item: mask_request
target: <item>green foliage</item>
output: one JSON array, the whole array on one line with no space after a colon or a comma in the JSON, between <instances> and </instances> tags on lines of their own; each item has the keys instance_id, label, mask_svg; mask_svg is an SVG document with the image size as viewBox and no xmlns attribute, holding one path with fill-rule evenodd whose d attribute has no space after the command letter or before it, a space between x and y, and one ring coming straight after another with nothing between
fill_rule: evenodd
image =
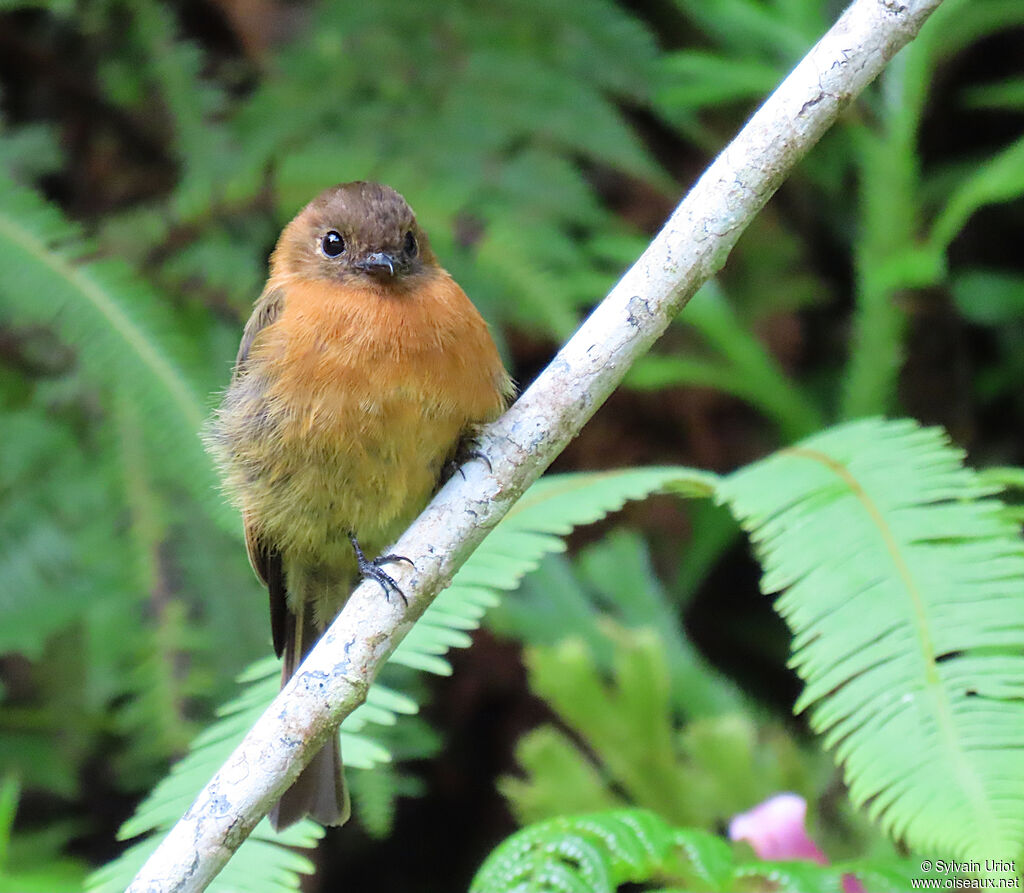
<instances>
[{"instance_id":1,"label":"green foliage","mask_svg":"<svg viewBox=\"0 0 1024 893\"><path fill-rule=\"evenodd\" d=\"M556 647L532 648L526 653L532 691L544 698L581 745L554 726L544 725L524 736L516 752L527 777L505 777L498 784L523 825L569 812L632 805L645 807L673 823L713 828L723 825L730 816L782 789L811 794L815 788L810 761L778 727L759 728L743 714L731 713L698 719L681 726L672 702L671 679L663 643L651 630L627 631L606 622L600 625L606 650L611 650L610 680L606 682L592 650L579 639L569 638Z\"/></svg>"},{"instance_id":2,"label":"green foliage","mask_svg":"<svg viewBox=\"0 0 1024 893\"><path fill-rule=\"evenodd\" d=\"M786 440L804 436L820 428L822 420L819 410L784 374L765 348L743 324L726 300L719 285L712 281L700 290L688 304L686 314L680 319L679 328L691 328L699 334L703 349L710 357L694 356L691 349L685 357L678 354L652 354L638 359L628 375L625 384L638 389L658 389L677 384L712 386L747 401L775 422Z\"/></svg>"},{"instance_id":3,"label":"green foliage","mask_svg":"<svg viewBox=\"0 0 1024 893\"><path fill-rule=\"evenodd\" d=\"M1006 789L1021 760L1020 658L1013 617L1021 606L1006 589L1021 578L1021 545L1014 528L998 514L1000 505L936 432L907 423L871 421L844 426L789 448L722 481L679 468L549 477L536 485L487 539L395 655L395 663L445 674L444 651L468 644L466 633L502 589L514 587L544 554L563 549L559 535L651 491L668 487L690 495L715 495L738 513L764 558L766 592L790 587L778 606L797 634L795 665L808 684L800 704L813 706L812 724L838 752L855 799L890 832L923 849L967 855L996 852L1010 857L1021 840L1024 797ZM679 726L671 689L673 674L694 672L695 664L673 635L625 631L598 620L578 584L552 588L554 611L600 646L591 650L578 638L528 652L532 686L586 744L585 750L551 726L527 735L519 748L527 779L505 779L501 787L525 821L567 810L641 804L676 822L712 827L775 790L816 788L791 743L776 731L756 730L744 717L726 713ZM276 691L276 663L268 660L252 672L253 685L196 744L196 748L121 832L128 838L173 822ZM663 601L636 584L656 585L636 560L636 542L582 561L586 580L623 618L644 623L665 621ZM395 712L415 711L415 703L375 686L368 703L343 726L346 761L354 769L389 760L388 752L362 734L365 722L393 724ZM143 851L136 849L94 880L96 889L112 889L127 878ZM386 823L386 799L368 790L374 822ZM728 693L710 685L705 708L729 704ZM972 734L982 720L988 730L998 729L995 748ZM594 654L603 651L613 682L606 685ZM520 615L519 626L543 628L545 619ZM258 856L270 860L273 844L264 842ZM936 813L919 805L943 799ZM244 849L234 863L247 864Z\"/></svg>"},{"instance_id":4,"label":"green foliage","mask_svg":"<svg viewBox=\"0 0 1024 893\"><path fill-rule=\"evenodd\" d=\"M680 629L675 607L656 575L646 547L636 534L617 529L595 545L582 549L574 566L560 556L549 556L532 575L525 578L514 599L503 601L487 618L489 629L536 645L553 645L574 636L583 640L603 671L610 669L614 643L601 623L608 616L629 628L654 630L661 642L669 676L669 688L674 707L691 715L714 714L737 708L741 702L737 691L708 667Z\"/></svg>"},{"instance_id":5,"label":"green foliage","mask_svg":"<svg viewBox=\"0 0 1024 893\"><path fill-rule=\"evenodd\" d=\"M666 54L661 61L655 100L660 112L699 144L716 144L718 139L701 122L700 113L721 105L741 102L752 104L767 96L829 25L819 3L761 3L754 0L726 0L711 7L696 0L675 0L688 18L710 39L713 49L681 49Z\"/></svg>"},{"instance_id":6,"label":"green foliage","mask_svg":"<svg viewBox=\"0 0 1024 893\"><path fill-rule=\"evenodd\" d=\"M148 420L138 433L151 439L150 448L160 453L168 470L212 513L227 518L226 509L216 508L216 480L195 434L206 416L206 402L194 375L184 371L195 364L181 332L155 294L119 262L83 259L90 248L74 227L32 193L0 175L0 298L8 323L18 326L47 325L75 347L78 360L91 380L130 401Z\"/></svg>"},{"instance_id":7,"label":"green foliage","mask_svg":"<svg viewBox=\"0 0 1024 893\"><path fill-rule=\"evenodd\" d=\"M127 840L139 839L116 860L91 875L86 884L89 891L122 891L161 840L150 832L168 829L183 814L204 784L227 758L246 731L263 711L279 688L280 670L277 660L269 657L251 666L240 680L247 685L238 698L221 708L219 721L195 738L190 752L150 794L120 830L119 839ZM225 893L247 886L246 878L259 877L267 890L286 891L298 889L299 875L313 873L313 863L305 856L288 848L309 849L323 836L323 829L308 819L277 835L263 819L240 851L208 889ZM353 713L350 727L362 728L369 714L375 717L391 716L394 709L408 711L415 708L399 696L377 689L359 714ZM387 756L363 736L352 740L345 735L346 759L349 765L370 765Z\"/></svg>"},{"instance_id":8,"label":"green foliage","mask_svg":"<svg viewBox=\"0 0 1024 893\"><path fill-rule=\"evenodd\" d=\"M944 172L930 176L921 167L918 141L930 83L941 60L1013 22L1024 23L1024 9L1001 0L973 3L956 0L942 5L920 35L882 76L881 101L877 106L878 126L857 131L859 169L863 210L859 238L856 244L858 291L853 347L844 384L843 416L852 418L891 410L895 402L897 375L903 358L908 314L899 297L907 291L932 287L948 282L946 250L974 212L984 205L1011 200L1024 194L1022 142L1017 143L960 171L952 184ZM942 204L927 201L928 195L940 194Z\"/></svg>"},{"instance_id":9,"label":"green foliage","mask_svg":"<svg viewBox=\"0 0 1024 893\"><path fill-rule=\"evenodd\" d=\"M195 433L205 411L198 361L187 346L189 331L156 294L122 264L88 257L93 247L52 207L0 174L0 301L5 323L22 343L28 370L4 376L0 409L0 494L0 574L0 652L17 651L35 662L29 679L33 696L5 702L0 710L0 761L31 791L47 791L71 802L81 794L82 770L102 743L116 742L110 760L112 784L121 791L143 790L152 785L193 734L191 711L223 683L210 683L253 653L252 625L236 620L237 608L199 628L190 615L203 596L230 583L236 593L255 589L238 545L237 525L215 492L214 477ZM174 550L191 534L202 540L209 559L230 549L237 571L224 561L184 598L171 591L184 552Z\"/></svg>"},{"instance_id":10,"label":"green foliage","mask_svg":"<svg viewBox=\"0 0 1024 893\"><path fill-rule=\"evenodd\" d=\"M79 787L78 770L96 736L126 734L126 744L117 757L125 771L117 777L126 787L150 785L166 759L181 747L186 728L179 699L191 683L175 668L173 656L186 634L181 613L171 605L159 608L158 623L137 638L122 635L126 618L141 614L148 589L141 577L148 552L119 523L123 477L115 464L117 453L110 442L92 446L75 437L77 419L57 402L51 416L38 411L46 402L36 397L17 410L0 409L0 424L6 434L0 443L0 573L5 581L0 593L0 651L19 651L45 669L37 683L42 698L5 705L0 712L0 760L6 769L19 772L26 786L73 798ZM141 535L142 524L131 529Z\"/></svg>"},{"instance_id":11,"label":"green foliage","mask_svg":"<svg viewBox=\"0 0 1024 893\"><path fill-rule=\"evenodd\" d=\"M73 529L84 527L88 517L109 517L109 481L87 473L90 458L73 437L69 425L26 409L0 412L5 436L0 444L3 460L0 466L0 492L7 494L22 491L32 494L30 499L0 502L0 571L9 583L0 595L0 651L20 650L28 656L39 657L49 636L66 625L70 617L86 612L95 581L76 579L90 558L89 551L97 542L74 537ZM117 569L108 566L102 569L110 582ZM128 581L121 581L114 591L123 593ZM104 530L116 541L113 529ZM63 519L60 510L67 506Z\"/></svg>"},{"instance_id":12,"label":"green foliage","mask_svg":"<svg viewBox=\"0 0 1024 893\"><path fill-rule=\"evenodd\" d=\"M536 483L515 505L455 577L451 586L440 594L392 655L391 662L444 675L450 674L450 667L441 656L449 647L466 647L470 643L466 630L475 628L486 609L499 603L498 593L515 589L524 575L536 568L542 556L566 549L561 537L571 532L574 526L591 523L622 506L628 499L638 499L666 488L687 496L707 496L713 492L716 476L688 469L651 467L616 471L547 476Z\"/></svg>"},{"instance_id":13,"label":"green foliage","mask_svg":"<svg viewBox=\"0 0 1024 893\"><path fill-rule=\"evenodd\" d=\"M1011 860L1024 839L1024 790L1013 780L1020 777L1024 726L1019 615L1024 552L1015 521L992 495L998 487L969 470L941 432L906 422L865 421L835 428L731 475L716 486L716 499L732 508L750 533L765 568L764 591L786 591L776 605L795 633L793 665L807 684L797 709L811 708L811 723L843 767L853 800L889 834L927 852L977 858L996 851ZM725 697L691 700L673 667L680 659L674 635L664 633L664 595L636 558L637 544L619 536L582 553L579 572L550 560L523 588L523 602L498 610L496 627L544 644L527 650L531 689L547 701L572 736L554 726L542 726L523 737L516 752L525 776L504 778L499 784L520 821L531 822L569 812L635 805L650 808L672 822L711 828L778 789L810 793L823 787L821 775L806 774L813 761L770 725L759 729ZM601 615L603 611L648 629L626 631ZM988 479L1019 484L1020 471L1008 469ZM710 715L680 721L696 705L711 706ZM683 672L693 672L692 657L682 655Z\"/></svg>"},{"instance_id":14,"label":"green foliage","mask_svg":"<svg viewBox=\"0 0 1024 893\"><path fill-rule=\"evenodd\" d=\"M12 831L20 794L20 786L15 777L8 775L0 779L0 893L51 893L58 890L80 889L86 870L82 862L62 856L62 852L76 829L69 822L59 822L42 832L14 835Z\"/></svg>"},{"instance_id":15,"label":"green foliage","mask_svg":"<svg viewBox=\"0 0 1024 893\"><path fill-rule=\"evenodd\" d=\"M983 858L1015 858L1024 838L1024 641L1018 619L1024 611L1024 551L1016 525L1005 519L991 487L962 465L962 454L948 445L943 432L909 423L868 420L824 432L723 479L716 497L731 506L752 538L764 568L763 591L783 592L776 605L795 635L793 665L807 684L796 708L811 708L811 723L842 763L852 799L893 835L922 850Z\"/></svg>"},{"instance_id":16,"label":"green foliage","mask_svg":"<svg viewBox=\"0 0 1024 893\"><path fill-rule=\"evenodd\" d=\"M47 672L40 684L58 697L50 703L6 708L0 714L0 751L29 784L70 797L78 790L77 768L104 734L125 736L126 746L116 759L118 784L128 788L149 786L170 755L178 752L191 733L185 710L202 675L177 667L176 655L200 650L204 644L185 624L185 606L164 591L167 572L164 544L174 537L167 501L172 492L192 528L203 530L210 545L219 543L210 521L235 529L237 524L215 494L213 474L195 433L206 410L194 377L183 371L192 361L177 322L163 302L121 263L84 258L91 247L67 221L33 194L0 175L0 300L7 324L20 332L39 332L38 356L55 363L53 380L36 383L26 376L11 376L4 385L1 491L7 496L0 507L0 568L6 582L0 596L0 651L16 650L46 666L56 660L62 673ZM149 607L154 623L134 637L123 636L125 616L140 618ZM80 725L76 734L57 735L73 718ZM55 654L48 651L58 633L65 637Z\"/></svg>"},{"instance_id":17,"label":"green foliage","mask_svg":"<svg viewBox=\"0 0 1024 893\"><path fill-rule=\"evenodd\" d=\"M738 858L723 840L702 830L673 827L653 812L640 809L620 809L576 815L567 815L534 824L511 836L492 852L473 879L470 893L555 893L611 893L624 884L645 884L645 888L666 893L697 890L719 893L733 891L784 891L792 893L830 893L840 890L843 873L861 873L877 892L906 890L911 866L892 862L876 866L852 864L832 867L793 862L753 862Z\"/></svg>"},{"instance_id":18,"label":"green foliage","mask_svg":"<svg viewBox=\"0 0 1024 893\"><path fill-rule=\"evenodd\" d=\"M979 86L965 91L964 100L967 105L974 108L1003 109L1017 109L1024 108L1024 78L1008 78L1003 81L988 85Z\"/></svg>"},{"instance_id":19,"label":"green foliage","mask_svg":"<svg viewBox=\"0 0 1024 893\"><path fill-rule=\"evenodd\" d=\"M947 251L977 210L987 205L1015 200L1024 194L1020 140L954 169L928 169L921 163L921 128L936 70L956 55L999 32L1024 22L1023 8L1012 0L946 0L915 40L882 73L879 88L864 99L869 115L850 115L807 160L790 189L811 189L822 225L853 252L856 266L854 324L842 385L841 417L852 418L893 410L911 319L905 295L952 284ZM747 109L774 88L827 25L823 3L762 3L740 0L712 4L676 0L711 42L711 48L687 48L666 54L661 61L655 103L662 116L701 147L718 148L720 139L707 124L710 113L741 104ZM718 387L750 402L779 425L784 438L791 441L816 429L806 395L773 369L737 366L720 342L711 341L711 358L655 355L636 366L631 383L644 388L690 383ZM736 293L726 284L723 290L735 301L752 292L770 290L763 312L779 312L779 300L772 285L779 277L774 267L779 239L750 249L740 262L761 267L755 288ZM1014 108L1020 80L1006 79L967 93L966 103L993 108ZM680 325L694 327L706 339L702 323L686 313ZM855 175L859 182L859 202L849 201L849 182ZM769 213L743 239L748 244L771 219ZM1011 387L1008 377L994 384L1003 393ZM1012 343L1004 353L1016 355Z\"/></svg>"}]
</instances>

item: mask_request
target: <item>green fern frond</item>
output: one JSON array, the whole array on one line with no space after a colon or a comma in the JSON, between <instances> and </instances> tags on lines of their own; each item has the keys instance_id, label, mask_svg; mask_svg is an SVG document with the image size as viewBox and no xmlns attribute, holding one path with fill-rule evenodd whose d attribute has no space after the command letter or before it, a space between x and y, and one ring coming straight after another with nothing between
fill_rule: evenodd
<instances>
[{"instance_id":1,"label":"green fern frond","mask_svg":"<svg viewBox=\"0 0 1024 893\"><path fill-rule=\"evenodd\" d=\"M685 700L685 693L671 692L670 646L654 628L625 629L604 618L592 622L599 632L589 642L569 637L554 646L530 647L525 655L531 692L544 699L557 716L561 727L542 726L523 738L515 753L523 774L501 778L498 784L520 822L536 821L564 813L628 804L649 809L676 824L715 828L733 815L783 789L812 796L828 763L823 756L799 750L792 738L771 724L758 724L735 705L733 710L683 722L672 700ZM605 661L598 660L604 651L611 654Z\"/></svg>"},{"instance_id":2,"label":"green fern frond","mask_svg":"<svg viewBox=\"0 0 1024 893\"><path fill-rule=\"evenodd\" d=\"M185 605L177 599L160 606L160 616L152 629L146 628L125 669L118 680L127 696L116 707L113 717L115 728L125 741L125 750L116 759L117 781L122 790L137 791L146 787L152 782L155 767L165 765L168 759L181 753L187 746L196 726L185 716L186 697L195 687L174 657L188 653L189 630Z\"/></svg>"},{"instance_id":3,"label":"green fern frond","mask_svg":"<svg viewBox=\"0 0 1024 893\"><path fill-rule=\"evenodd\" d=\"M557 818L534 824L510 836L490 854L473 879L469 893L612 893L625 884L664 884L661 893L697 890L715 893L761 889L793 893L840 893L843 873L863 873L871 878L873 893L896 893L905 889L907 872L899 864L878 866L855 864L824 866L799 862L759 862L740 859L724 840L701 830L671 827L655 813L639 809L620 809Z\"/></svg>"},{"instance_id":4,"label":"green fern frond","mask_svg":"<svg viewBox=\"0 0 1024 893\"><path fill-rule=\"evenodd\" d=\"M354 773L349 786L354 808L358 813L362 825L369 835L377 839L385 839L393 828L394 814L398 797L399 779L392 764L382 764L372 772Z\"/></svg>"},{"instance_id":5,"label":"green fern frond","mask_svg":"<svg viewBox=\"0 0 1024 893\"><path fill-rule=\"evenodd\" d=\"M687 312L679 321L680 328L695 331L713 352L713 357L694 356L693 352L664 354L653 352L640 358L630 371L626 380L631 387L650 389L681 384L703 385L735 395L761 410L779 425L784 439L788 442L821 429L823 422L820 411L781 369L777 361L748 329L731 306L718 283L713 280L701 288L688 305Z\"/></svg>"},{"instance_id":6,"label":"green fern frond","mask_svg":"<svg viewBox=\"0 0 1024 893\"><path fill-rule=\"evenodd\" d=\"M807 685L796 709L811 708L811 722L843 766L851 797L889 832L917 849L961 856L1015 858L1024 840L1024 549L1015 527L1000 514L1003 507L938 429L922 429L915 422L870 419L837 427L735 473L721 482L716 498L730 505L751 537L763 564L763 592L782 594L775 605L795 633L793 665Z\"/></svg>"},{"instance_id":7,"label":"green fern frond","mask_svg":"<svg viewBox=\"0 0 1024 893\"><path fill-rule=\"evenodd\" d=\"M678 468L650 468L624 471L550 476L533 486L472 555L450 585L431 605L390 659L397 664L447 676L452 670L443 656L450 647L466 647L470 642L468 631L476 628L485 611L497 602L499 591L514 589L524 575L536 567L543 555L564 550L561 538L577 525L594 522L629 501L669 487L693 495L711 495L716 478L710 474ZM252 665L238 680L246 685L239 697L221 709L219 720L195 738L190 752L150 794L118 833L123 840L169 828L189 806L199 791L278 692L280 667L276 659L268 658ZM367 724L392 725L399 714L414 714L418 708L410 698L375 683L371 688L366 702L349 716L341 727L342 747L347 768L366 769L391 761L389 752L365 733ZM285 863L296 858L282 846L313 846L320 828L307 820L291 829L287 838L275 837L265 822L260 824L229 864L236 877L253 870L251 859L272 860L275 851ZM154 836L131 849L90 879L90 893L111 893L125 886L157 842ZM274 875L289 878L281 889L297 889L299 869L279 864ZM226 870L209 889L230 891Z\"/></svg>"},{"instance_id":8,"label":"green fern frond","mask_svg":"<svg viewBox=\"0 0 1024 893\"><path fill-rule=\"evenodd\" d=\"M0 595L0 652L8 653L16 650L33 657L38 656L48 636L61 627L82 610L82 605L72 598L56 598L53 593L51 580L54 575L68 577L77 557L74 540L50 520L42 519L28 527L14 527L0 522L0 572L5 582ZM48 609L52 604L53 610L40 610L41 605ZM32 597L38 594L43 596L41 600Z\"/></svg>"},{"instance_id":9,"label":"green fern frond","mask_svg":"<svg viewBox=\"0 0 1024 893\"><path fill-rule=\"evenodd\" d=\"M76 822L69 820L53 822L44 830L12 833L21 791L20 781L15 774L0 776L0 893L33 893L37 891L80 890L87 869L83 862L65 856L65 849L78 830Z\"/></svg>"},{"instance_id":10,"label":"green fern frond","mask_svg":"<svg viewBox=\"0 0 1024 893\"><path fill-rule=\"evenodd\" d=\"M663 66L665 83L659 92L658 101L677 115L692 113L710 106L739 101L753 101L769 93L779 80L779 67L754 59L727 58L717 53L697 50L683 50L666 57Z\"/></svg>"},{"instance_id":11,"label":"green fern frond","mask_svg":"<svg viewBox=\"0 0 1024 893\"><path fill-rule=\"evenodd\" d=\"M134 816L122 825L118 836L122 841L150 834L131 847L117 859L92 874L86 884L90 893L115 893L126 888L134 875L159 843L159 836L150 833L171 827L191 803L202 786L230 754L241 738L279 689L280 669L277 659L269 658L255 663L238 679L247 685L238 698L221 708L218 721L195 738L190 751L154 789L138 808ZM292 891L298 889L299 875L313 873L313 864L305 857L286 848L312 848L323 835L322 827L309 820L297 824L282 834L276 834L264 819L256 828L237 858L231 861L208 889L225 893L251 888L251 877L260 878L261 890ZM345 757L351 763L357 755L365 760L362 738ZM388 694L376 691L376 686L368 701Z\"/></svg>"},{"instance_id":12,"label":"green fern frond","mask_svg":"<svg viewBox=\"0 0 1024 893\"><path fill-rule=\"evenodd\" d=\"M324 833L321 827L307 820L276 834L264 818L236 855L206 888L211 893L237 893L257 890L261 893L292 893L299 889L300 875L311 875L315 869L313 862L299 850L313 848ZM161 842L159 836L153 836L131 846L121 857L93 872L86 880L85 889L92 893L121 893L130 883L135 874Z\"/></svg>"},{"instance_id":13,"label":"green fern frond","mask_svg":"<svg viewBox=\"0 0 1024 893\"><path fill-rule=\"evenodd\" d=\"M751 58L762 57L779 62L781 74L806 52L806 47L827 27L824 9L819 3L764 3L757 0L721 0L712 7L697 0L677 0L680 6L700 29L706 33L713 41L738 57Z\"/></svg>"},{"instance_id":14,"label":"green fern frond","mask_svg":"<svg viewBox=\"0 0 1024 893\"><path fill-rule=\"evenodd\" d=\"M76 228L31 191L20 187L0 173L0 311L14 324L40 324L53 327L66 342L74 346L86 375L112 393L122 394L137 407L137 414L147 419L146 438L175 476L213 516L234 531L238 521L219 497L216 478L197 437L208 411L195 372L198 366L174 322L155 294L116 260L85 260L89 247Z\"/></svg>"},{"instance_id":15,"label":"green fern frond","mask_svg":"<svg viewBox=\"0 0 1024 893\"><path fill-rule=\"evenodd\" d=\"M49 636L89 613L100 597L122 608L133 600L130 575L122 558L131 551L117 523L119 507L112 497L113 462L88 454L67 423L44 413L39 405L0 412L0 538L0 652L17 651L30 658L39 657Z\"/></svg>"},{"instance_id":16,"label":"green fern frond","mask_svg":"<svg viewBox=\"0 0 1024 893\"><path fill-rule=\"evenodd\" d=\"M478 548L455 577L451 586L440 594L392 655L391 661L448 676L451 668L441 656L456 642L460 648L470 643L466 630L475 629L486 610L498 603L498 592L515 589L522 577L536 568L544 555L565 550L563 539L575 526L592 523L630 501L670 487L688 495L710 495L717 479L714 475L677 467L654 467L627 470L546 476L533 485Z\"/></svg>"},{"instance_id":17,"label":"green fern frond","mask_svg":"<svg viewBox=\"0 0 1024 893\"><path fill-rule=\"evenodd\" d=\"M974 109L999 110L1015 110L1024 109L1024 77L1003 79L964 90L962 95L966 107Z\"/></svg>"},{"instance_id":18,"label":"green fern frond","mask_svg":"<svg viewBox=\"0 0 1024 893\"><path fill-rule=\"evenodd\" d=\"M182 175L172 197L173 212L181 219L193 219L208 211L213 201L221 195L221 186L233 170L236 152L229 141L226 129L218 119L224 104L224 95L202 76L203 55L196 45L178 35L173 13L161 4L141 3L129 7L122 16L127 36L132 43L136 58L132 60L131 75L141 89L145 102L154 102L154 91L162 100L173 121L172 131L177 142L176 153L182 165Z\"/></svg>"},{"instance_id":19,"label":"green fern frond","mask_svg":"<svg viewBox=\"0 0 1024 893\"><path fill-rule=\"evenodd\" d=\"M514 599L507 599L487 617L488 627L499 634L532 645L555 645L568 638L582 639L593 653L602 672L611 668L613 647L604 622L613 620L630 629L653 630L661 641L667 663L673 706L690 718L739 710L742 701L737 689L708 666L679 626L677 606L658 579L647 545L637 533L620 528L579 553L574 563L559 554L546 557L536 572L525 578Z\"/></svg>"},{"instance_id":20,"label":"green fern frond","mask_svg":"<svg viewBox=\"0 0 1024 893\"><path fill-rule=\"evenodd\" d=\"M1024 138L1018 140L997 154L972 167L972 173L959 183L948 197L946 204L933 223L929 240L936 253L945 251L973 214L986 205L1014 200L1024 194Z\"/></svg>"}]
</instances>

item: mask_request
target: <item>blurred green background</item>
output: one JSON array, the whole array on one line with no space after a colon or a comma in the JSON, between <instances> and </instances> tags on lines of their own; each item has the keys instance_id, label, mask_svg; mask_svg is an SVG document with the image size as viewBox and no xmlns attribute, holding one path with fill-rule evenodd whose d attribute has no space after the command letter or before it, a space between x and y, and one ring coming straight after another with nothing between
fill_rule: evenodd
<instances>
[{"instance_id":1,"label":"blurred green background","mask_svg":"<svg viewBox=\"0 0 1024 893\"><path fill-rule=\"evenodd\" d=\"M523 388L634 258L716 152L842 10L819 0L521 0L347 3L237 0L0 2L0 802L0 867L38 877L40 889L79 889L88 870L119 854L115 831L235 689L235 674L270 650L266 605L196 433L229 373L242 325L266 275L266 258L282 225L320 189L352 178L386 181L408 197L444 263L490 321L512 374ZM1024 463L1024 5L1017 0L947 0L921 35L814 150L740 241L719 279L704 290L555 464L558 471L672 463L725 472L837 420L894 413L944 425L977 465ZM758 571L727 514L659 496L573 535L569 557L548 560L454 658L454 680L407 681L428 708L399 726L390 747L401 759L367 817L329 835L307 889L462 890L485 854L520 821L544 816L544 794L509 781L560 708L542 680L543 650L525 671L524 646L555 647L557 636L530 611L549 587L578 591L594 625L642 589L679 646L694 649L749 709L717 727L690 723L686 691L673 696L672 714L684 727L687 770L708 784L686 820L711 830L773 789L798 788L813 800L821 837L843 856L872 850L878 837L847 812L838 780L790 714L798 684L785 665L789 637L757 589ZM719 766L724 741L736 759Z\"/></svg>"}]
</instances>

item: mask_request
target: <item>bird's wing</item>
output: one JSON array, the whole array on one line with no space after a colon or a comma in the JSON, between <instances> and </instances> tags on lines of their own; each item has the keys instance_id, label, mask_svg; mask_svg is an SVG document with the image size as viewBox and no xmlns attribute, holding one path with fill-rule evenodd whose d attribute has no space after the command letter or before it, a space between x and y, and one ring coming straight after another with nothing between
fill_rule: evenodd
<instances>
[{"instance_id":1,"label":"bird's wing","mask_svg":"<svg viewBox=\"0 0 1024 893\"><path fill-rule=\"evenodd\" d=\"M249 520L245 519L244 524L246 544L250 562L259 579L267 586L269 597L270 619L274 649L277 656L281 657L285 649L288 631L289 615L287 607L287 594L281 554L278 550L268 547L259 537Z\"/></svg>"},{"instance_id":2,"label":"bird's wing","mask_svg":"<svg viewBox=\"0 0 1024 893\"><path fill-rule=\"evenodd\" d=\"M244 371L246 361L255 338L262 330L276 321L284 305L284 288L276 287L272 288L268 287L256 302L253 312L245 326L236 359L233 375L235 379Z\"/></svg>"},{"instance_id":3,"label":"bird's wing","mask_svg":"<svg viewBox=\"0 0 1024 893\"><path fill-rule=\"evenodd\" d=\"M268 587L271 625L274 648L278 658L283 654L287 637L288 615L284 574L280 552L263 541L249 518L244 518L245 537L249 560L257 576ZM244 371L251 347L259 333L279 317L284 301L284 289L268 287L257 301L253 312L245 327L234 367L233 380L237 380Z\"/></svg>"}]
</instances>

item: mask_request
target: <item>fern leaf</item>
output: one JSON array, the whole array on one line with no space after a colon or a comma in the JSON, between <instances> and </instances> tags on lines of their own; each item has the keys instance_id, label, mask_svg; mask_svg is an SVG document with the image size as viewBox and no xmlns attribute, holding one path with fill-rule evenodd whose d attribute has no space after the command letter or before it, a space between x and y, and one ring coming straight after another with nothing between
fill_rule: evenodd
<instances>
[{"instance_id":1,"label":"fern leaf","mask_svg":"<svg viewBox=\"0 0 1024 893\"><path fill-rule=\"evenodd\" d=\"M683 50L666 57L663 63L664 83L657 100L676 114L687 114L710 106L741 101L752 101L769 93L778 81L779 73L778 67L755 59L727 58L715 53L696 50Z\"/></svg>"},{"instance_id":2,"label":"fern leaf","mask_svg":"<svg viewBox=\"0 0 1024 893\"><path fill-rule=\"evenodd\" d=\"M183 339L174 339L175 325L157 297L121 263L109 260L83 260L90 247L75 228L30 190L19 187L0 173L0 311L18 324L32 323L53 326L67 342L74 346L87 375L110 391L125 395L147 420L146 437L162 457L164 463L210 513L233 531L238 520L218 496L217 480L199 442L198 433L208 411L196 381L196 361L189 362L190 353Z\"/></svg>"},{"instance_id":3,"label":"fern leaf","mask_svg":"<svg viewBox=\"0 0 1024 893\"><path fill-rule=\"evenodd\" d=\"M515 589L524 575L535 569L545 554L564 551L562 537L581 524L593 523L631 499L637 499L670 487L686 490L689 495L711 495L716 479L714 475L676 467L655 467L628 470L547 476L536 483L518 502L479 547L456 576L451 586L440 594L392 655L391 661L445 675L451 670L443 658L456 631L476 628L483 613L498 602L498 591ZM468 645L468 637L458 641Z\"/></svg>"},{"instance_id":4,"label":"fern leaf","mask_svg":"<svg viewBox=\"0 0 1024 893\"><path fill-rule=\"evenodd\" d=\"M936 219L929 238L936 250L944 251L964 226L969 217L985 205L1009 201L1018 198L1024 191L1024 137L994 156L985 160L951 194L946 205Z\"/></svg>"},{"instance_id":5,"label":"fern leaf","mask_svg":"<svg viewBox=\"0 0 1024 893\"><path fill-rule=\"evenodd\" d=\"M763 889L750 883L762 878L766 889L796 893L839 893L843 868L791 862L745 862L737 859L728 844L716 836L696 829L673 828L653 812L639 809L622 809L555 818L529 826L508 838L491 853L473 879L469 893L612 893L624 884L644 884L653 880L670 881L661 893L686 890L725 891ZM875 891L895 891L902 888L888 885L883 871L871 875L880 882Z\"/></svg>"},{"instance_id":6,"label":"fern leaf","mask_svg":"<svg viewBox=\"0 0 1024 893\"><path fill-rule=\"evenodd\" d=\"M515 815L523 822L549 818L567 812L628 804L653 810L670 822L711 828L723 824L729 816L783 789L811 795L827 761L822 755L799 752L791 738L772 725L756 723L741 712L724 713L680 724L679 713L671 703L670 644L653 629L627 630L603 618L594 623L611 655L602 666L598 649L578 638L567 638L556 646L530 648L525 652L531 692L545 700L569 735L553 726L540 726L518 744L515 756L523 772L498 781Z\"/></svg>"},{"instance_id":7,"label":"fern leaf","mask_svg":"<svg viewBox=\"0 0 1024 893\"><path fill-rule=\"evenodd\" d=\"M835 428L733 474L720 483L717 499L730 505L749 533L763 564L762 590L782 594L775 605L795 633L793 665L807 684L796 709L811 708L811 722L843 766L852 798L890 833L918 849L961 856L1014 858L1024 840L1024 624L1024 551L1016 529L1001 513L1002 505L938 429L922 429L913 422L870 419Z\"/></svg>"},{"instance_id":8,"label":"fern leaf","mask_svg":"<svg viewBox=\"0 0 1024 893\"><path fill-rule=\"evenodd\" d=\"M113 466L105 457L87 454L63 422L46 415L42 406L35 404L27 408L0 412L0 492L19 497L0 499L0 649L0 653L13 650L37 659L52 633L89 614L100 597L122 610L137 599L124 556L131 551L118 527L117 510L110 495Z\"/></svg>"},{"instance_id":9,"label":"fern leaf","mask_svg":"<svg viewBox=\"0 0 1024 893\"><path fill-rule=\"evenodd\" d=\"M153 102L152 94L154 85L173 119L178 156L182 164L182 176L173 196L173 210L180 219L194 219L209 211L212 198L220 196L224 182L233 171L236 154L219 119L224 97L201 73L204 60L197 46L177 35L173 14L159 4L135 4L124 18L128 35L137 46L140 59L133 74L141 79L147 102Z\"/></svg>"}]
</instances>

